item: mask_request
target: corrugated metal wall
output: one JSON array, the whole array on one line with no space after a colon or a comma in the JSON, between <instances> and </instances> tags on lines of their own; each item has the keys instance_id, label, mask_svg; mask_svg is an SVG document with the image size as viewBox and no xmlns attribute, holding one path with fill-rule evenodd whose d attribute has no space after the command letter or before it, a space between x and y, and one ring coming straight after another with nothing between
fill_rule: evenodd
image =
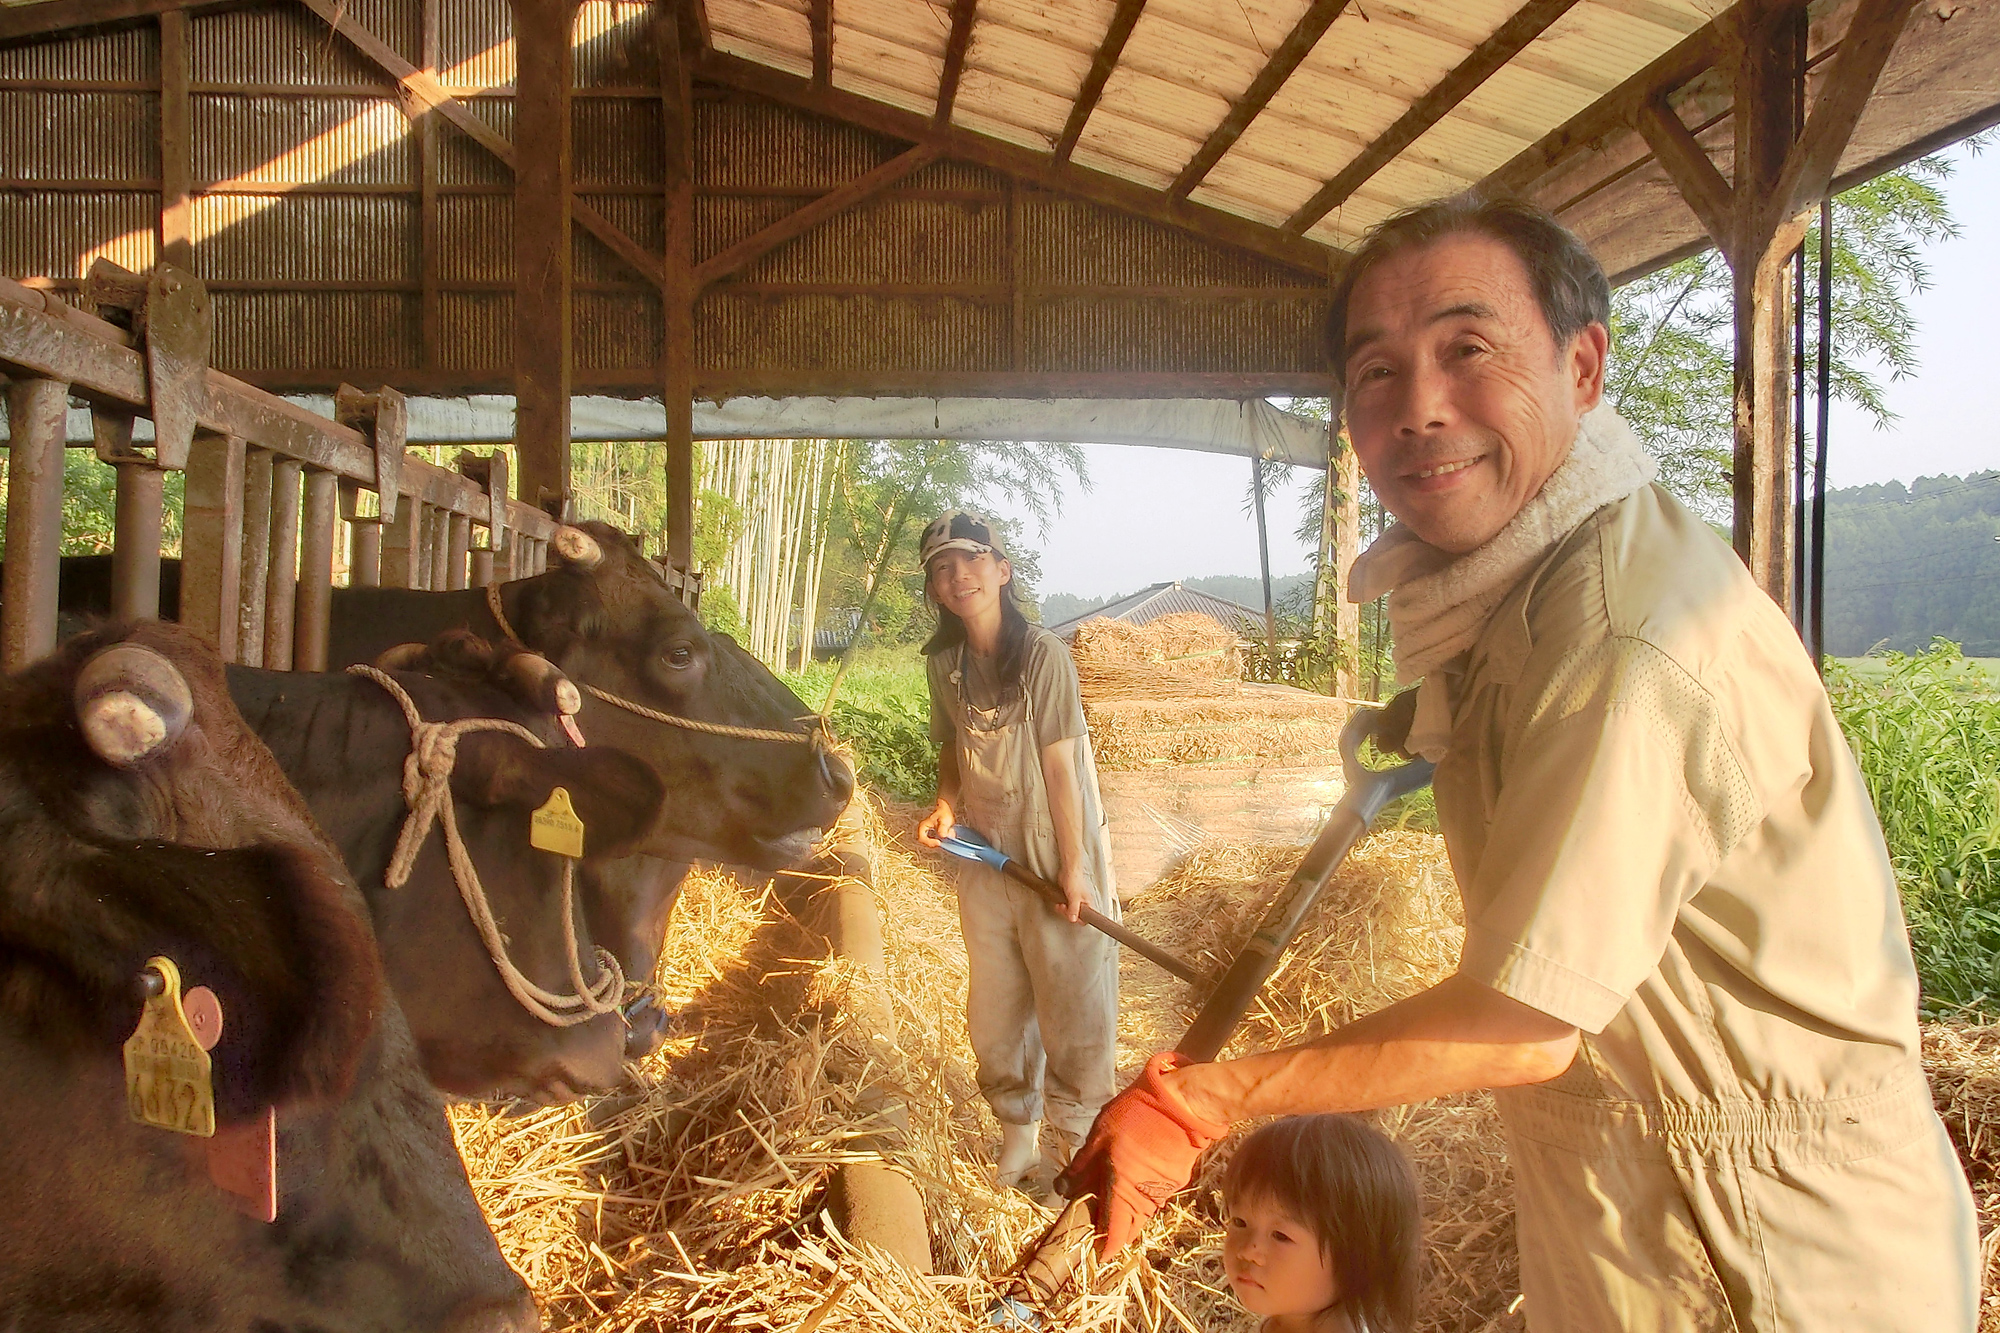
<instances>
[{"instance_id":1,"label":"corrugated metal wall","mask_svg":"<svg viewBox=\"0 0 2000 1333\"><path fill-rule=\"evenodd\" d=\"M427 153L383 73L301 6L286 4L187 17L195 269L216 289L218 365L282 387L379 378L411 389L511 389L512 173L446 124ZM710 288L696 309L697 364L709 378L812 393L880 375L994 371L1312 374L1321 367L1313 329L1325 300L1323 281L1091 204L1016 187L980 167L939 162ZM73 283L99 253L134 269L153 262L160 204L160 26L150 21L115 31L0 50L0 272ZM708 257L898 154L905 144L741 95L702 91L696 108L697 259ZM572 130L576 191L649 252L664 245L653 7L624 0L587 0L578 15ZM426 51L424 0L350 0L348 14L415 65L434 65L442 82L499 135L515 138L509 0L437 0L432 49ZM641 393L656 389L663 325L656 293L580 227L574 240L574 350L578 386ZM425 272L425 199L435 211L436 253Z\"/></svg>"}]
</instances>

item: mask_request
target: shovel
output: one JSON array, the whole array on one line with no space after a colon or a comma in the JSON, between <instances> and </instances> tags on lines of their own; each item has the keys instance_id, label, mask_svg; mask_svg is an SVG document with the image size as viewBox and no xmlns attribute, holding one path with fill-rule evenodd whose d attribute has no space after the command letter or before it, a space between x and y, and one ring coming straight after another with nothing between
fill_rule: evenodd
<instances>
[{"instance_id":1,"label":"shovel","mask_svg":"<svg viewBox=\"0 0 2000 1333\"><path fill-rule=\"evenodd\" d=\"M1067 903L1062 889L990 844L982 835L962 824L956 824L952 834L939 836L940 847L956 857L984 864L1036 893L1060 911ZM1088 905L1081 908L1081 922L1094 928L1190 984L1199 986L1207 984L1211 978L1186 960L1137 934Z\"/></svg>"},{"instance_id":2,"label":"shovel","mask_svg":"<svg viewBox=\"0 0 2000 1333\"><path fill-rule=\"evenodd\" d=\"M1361 762L1360 749L1384 721L1385 709L1358 711L1343 728L1340 750L1347 790L1302 860L1264 914L1257 928L1230 964L1175 1049L1191 1061L1208 1062L1217 1057L1290 946L1308 914L1336 872L1386 805L1429 784L1434 765L1419 759L1385 770L1370 769ZM1087 1241L1094 1233L1087 1194L1071 1200L1017 1265L1000 1298L988 1310L990 1324L1007 1329L1039 1329L1044 1321L1043 1313L1068 1284Z\"/></svg>"}]
</instances>

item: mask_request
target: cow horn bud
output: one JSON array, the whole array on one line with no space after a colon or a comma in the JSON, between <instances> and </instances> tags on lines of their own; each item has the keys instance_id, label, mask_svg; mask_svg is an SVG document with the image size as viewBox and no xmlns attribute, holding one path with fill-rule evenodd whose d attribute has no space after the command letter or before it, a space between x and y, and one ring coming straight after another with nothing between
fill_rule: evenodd
<instances>
[{"instance_id":1,"label":"cow horn bud","mask_svg":"<svg viewBox=\"0 0 2000 1333\"><path fill-rule=\"evenodd\" d=\"M72 695L80 728L92 750L107 762L120 767L133 767L178 742L192 714L192 693L178 669L161 654L137 644L123 643L105 648L90 658L80 670Z\"/></svg>"},{"instance_id":2,"label":"cow horn bud","mask_svg":"<svg viewBox=\"0 0 2000 1333\"><path fill-rule=\"evenodd\" d=\"M378 669L385 671L424 671L430 667L430 646L422 643L409 642L394 646L380 654L372 664Z\"/></svg>"},{"instance_id":3,"label":"cow horn bud","mask_svg":"<svg viewBox=\"0 0 2000 1333\"><path fill-rule=\"evenodd\" d=\"M560 525L550 542L550 549L563 563L585 570L595 569L604 559L603 551L596 539L582 529Z\"/></svg>"},{"instance_id":4,"label":"cow horn bud","mask_svg":"<svg viewBox=\"0 0 2000 1333\"><path fill-rule=\"evenodd\" d=\"M572 715L582 706L578 689L559 668L545 658L530 652L520 652L507 659L500 672L510 692L536 712Z\"/></svg>"}]
</instances>

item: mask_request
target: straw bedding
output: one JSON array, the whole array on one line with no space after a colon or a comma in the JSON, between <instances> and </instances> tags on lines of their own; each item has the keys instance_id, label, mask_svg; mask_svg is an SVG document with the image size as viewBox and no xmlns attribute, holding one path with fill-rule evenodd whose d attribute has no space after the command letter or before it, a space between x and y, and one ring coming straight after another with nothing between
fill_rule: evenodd
<instances>
[{"instance_id":1,"label":"straw bedding","mask_svg":"<svg viewBox=\"0 0 2000 1333\"><path fill-rule=\"evenodd\" d=\"M477 1192L506 1254L535 1289L553 1330L772 1329L793 1333L891 1329L912 1333L983 1330L990 1284L1051 1216L1021 1193L996 1194L986 1182L997 1131L973 1083L963 1020L965 963L950 883L907 836L916 811L862 811L888 943L897 1044L889 1050L853 1031L842 1001L853 980L797 918L801 895L707 871L690 877L656 984L679 1015L666 1049L634 1070L633 1092L511 1117L486 1108L457 1106L452 1117ZM1357 850L1237 1039L1243 1049L1304 1040L1444 976L1459 950L1456 898L1438 838L1422 833L1380 833ZM1378 1121L1407 1148L1423 1182L1429 1242L1423 1328L1441 1333L1522 1329L1508 1167L1491 1100L1478 1094L1384 1114ZM1247 1333L1256 1326L1228 1300L1221 1270L1218 1184L1226 1150L1211 1154L1200 1179L1148 1231L1145 1252L1129 1254L1066 1313L1060 1328ZM1133 927L1199 959L1227 957L1298 856L1298 848L1209 845L1199 849L1127 917ZM881 1123L862 1111L886 1091L906 1104L909 1127L888 1159L911 1175L924 1199L939 1274L921 1279L847 1243L825 1213L829 1179L840 1161L873 1158ZM1931 1028L1925 1041L1941 1107L1972 1167L1985 1231L2000 1217L2000 1029ZM1130 956L1125 960L1122 1071L1177 1039L1191 1012L1187 988ZM2000 1333L2000 1313L1990 1306L1982 1329Z\"/></svg>"}]
</instances>

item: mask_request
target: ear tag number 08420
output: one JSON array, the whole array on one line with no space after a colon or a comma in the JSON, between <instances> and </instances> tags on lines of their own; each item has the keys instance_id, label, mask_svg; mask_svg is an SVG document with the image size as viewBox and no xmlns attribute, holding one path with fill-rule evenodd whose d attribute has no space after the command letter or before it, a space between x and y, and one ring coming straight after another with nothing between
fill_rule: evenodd
<instances>
[{"instance_id":1,"label":"ear tag number 08420","mask_svg":"<svg viewBox=\"0 0 2000 1333\"><path fill-rule=\"evenodd\" d=\"M168 1130L206 1138L216 1133L210 1056L198 1036L183 1005L180 974L174 962L163 956L154 956L145 965L165 982L158 994L146 999L137 1028L123 1046L128 1104L134 1121Z\"/></svg>"},{"instance_id":2,"label":"ear tag number 08420","mask_svg":"<svg viewBox=\"0 0 2000 1333\"><path fill-rule=\"evenodd\" d=\"M574 810L569 794L565 788L558 786L553 788L548 800L531 814L530 843L536 849L572 858L581 858L584 853L585 826Z\"/></svg>"}]
</instances>

